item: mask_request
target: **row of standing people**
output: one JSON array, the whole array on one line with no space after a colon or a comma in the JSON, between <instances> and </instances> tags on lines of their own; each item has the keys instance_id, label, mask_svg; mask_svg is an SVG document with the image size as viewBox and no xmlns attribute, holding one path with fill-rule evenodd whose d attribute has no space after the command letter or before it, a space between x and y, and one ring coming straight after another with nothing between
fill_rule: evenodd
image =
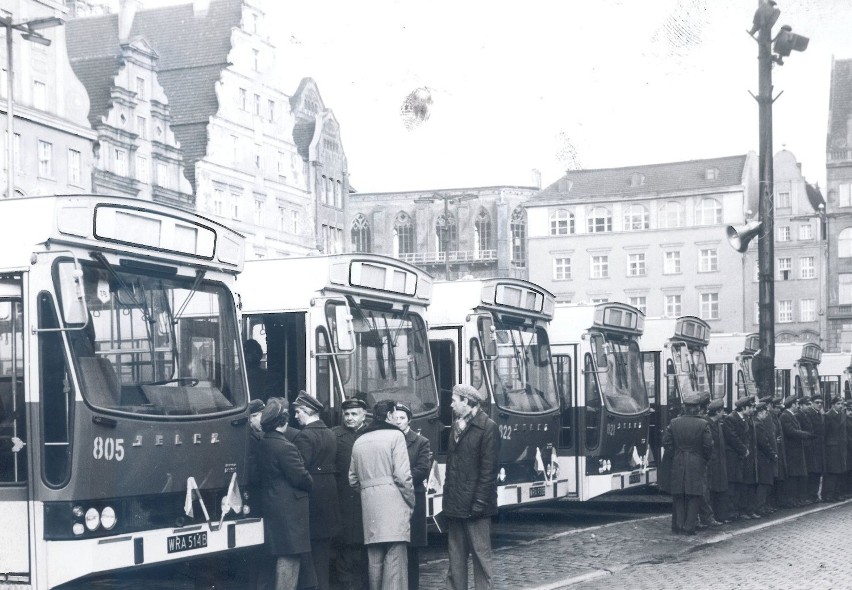
<instances>
[{"instance_id":1,"label":"row of standing people","mask_svg":"<svg viewBox=\"0 0 852 590\"><path fill-rule=\"evenodd\" d=\"M425 483L432 463L429 441L410 429L411 410L388 399L375 405L371 424L366 422L366 403L356 398L342 402L343 425L328 429L319 417L323 405L303 391L294 402L301 431L288 427L287 399L270 397L264 408L261 401L252 401L253 479L260 482L268 559L252 570L256 573L255 587L280 589L340 587L348 590L419 588L419 548L427 544ZM479 408L482 393L465 385L453 389L453 407L456 417L449 445L444 493L444 512L448 519L449 562L447 588L467 588L467 556L472 553L476 588L491 588L490 519L497 511L496 487L499 438L497 426Z\"/></svg>"},{"instance_id":2,"label":"row of standing people","mask_svg":"<svg viewBox=\"0 0 852 590\"><path fill-rule=\"evenodd\" d=\"M668 456L661 464L660 485L673 495L673 532L691 534L701 526L717 526L740 519L758 519L781 508L794 507L818 501L836 501L843 494L852 493L852 464L846 460L852 450L852 408L839 398L832 398L827 411L822 410L822 399L790 396L786 398L761 398L747 397L736 400L732 413L726 414L722 400L685 405L685 420L673 431L674 419L663 440ZM680 442L675 434L689 424L690 440L680 433ZM704 434L709 434L710 446L706 447Z\"/></svg>"}]
</instances>

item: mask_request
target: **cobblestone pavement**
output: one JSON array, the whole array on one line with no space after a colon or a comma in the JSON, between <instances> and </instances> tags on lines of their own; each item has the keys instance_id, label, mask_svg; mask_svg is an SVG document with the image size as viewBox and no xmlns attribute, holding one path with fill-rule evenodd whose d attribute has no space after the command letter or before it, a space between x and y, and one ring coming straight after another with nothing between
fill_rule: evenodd
<instances>
[{"instance_id":1,"label":"cobblestone pavement","mask_svg":"<svg viewBox=\"0 0 852 590\"><path fill-rule=\"evenodd\" d=\"M841 552L848 544L848 531L852 530L852 503L820 504L801 509L780 511L766 519L733 523L718 529L707 529L692 537L673 535L670 530L670 514L555 534L547 538L495 551L495 589L535 589L533 590L628 588L634 589L721 588L852 588L852 561L841 557ZM446 560L436 560L421 567L421 586L424 590L442 588L447 566Z\"/></svg>"}]
</instances>

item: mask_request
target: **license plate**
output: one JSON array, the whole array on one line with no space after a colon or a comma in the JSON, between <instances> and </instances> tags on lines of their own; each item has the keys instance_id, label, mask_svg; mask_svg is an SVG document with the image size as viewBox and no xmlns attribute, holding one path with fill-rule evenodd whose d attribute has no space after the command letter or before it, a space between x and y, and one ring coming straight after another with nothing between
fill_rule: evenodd
<instances>
[{"instance_id":1,"label":"license plate","mask_svg":"<svg viewBox=\"0 0 852 590\"><path fill-rule=\"evenodd\" d=\"M630 474L629 477L629 483L632 484L639 483L641 475L638 473L634 473L636 474Z\"/></svg>"},{"instance_id":2,"label":"license plate","mask_svg":"<svg viewBox=\"0 0 852 590\"><path fill-rule=\"evenodd\" d=\"M208 532L193 533L171 536L167 538L167 551L169 554L192 550L207 547L208 539Z\"/></svg>"},{"instance_id":3,"label":"license plate","mask_svg":"<svg viewBox=\"0 0 852 590\"><path fill-rule=\"evenodd\" d=\"M534 487L530 488L529 494L530 498L543 497L545 496L545 490L546 492L544 485L539 487Z\"/></svg>"}]
</instances>

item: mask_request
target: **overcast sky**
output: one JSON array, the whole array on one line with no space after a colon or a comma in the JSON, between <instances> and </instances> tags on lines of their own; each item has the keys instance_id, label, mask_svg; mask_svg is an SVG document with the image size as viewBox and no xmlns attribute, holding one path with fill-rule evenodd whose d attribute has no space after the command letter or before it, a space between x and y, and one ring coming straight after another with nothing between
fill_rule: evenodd
<instances>
[{"instance_id":1,"label":"overcast sky","mask_svg":"<svg viewBox=\"0 0 852 590\"><path fill-rule=\"evenodd\" d=\"M276 33L273 38L282 53L279 63L285 91L292 93L303 76L315 78L324 101L339 120L353 187L363 192L532 184L531 169L541 170L544 185L555 182L569 167L601 168L724 156L758 150L758 107L748 92L758 93L757 45L748 35L757 0L528 0L524 2L492 0L324 0L294 1L264 0ZM783 23L811 39L807 52L794 54L772 72L776 95L784 90L774 107L774 150L785 146L797 156L809 181L824 185L826 132L831 59L852 58L852 0L778 0L782 13L774 31ZM400 111L407 96L418 88L428 88L432 101L427 121L407 127ZM145 6L180 3L175 0L146 0Z\"/></svg>"}]
</instances>

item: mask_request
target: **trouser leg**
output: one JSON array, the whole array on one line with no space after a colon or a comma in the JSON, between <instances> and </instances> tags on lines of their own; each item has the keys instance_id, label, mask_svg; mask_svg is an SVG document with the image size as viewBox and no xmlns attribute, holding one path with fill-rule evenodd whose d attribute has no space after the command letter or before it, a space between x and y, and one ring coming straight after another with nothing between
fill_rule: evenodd
<instances>
[{"instance_id":1,"label":"trouser leg","mask_svg":"<svg viewBox=\"0 0 852 590\"><path fill-rule=\"evenodd\" d=\"M702 495L685 495L684 498L685 508L685 512L683 524L683 528L684 532L690 533L695 531L697 524L699 507L701 502Z\"/></svg>"},{"instance_id":2,"label":"trouser leg","mask_svg":"<svg viewBox=\"0 0 852 590\"><path fill-rule=\"evenodd\" d=\"M375 543L366 545L368 560L368 570L369 586L370 590L382 590L384 564L384 560L387 544L383 543Z\"/></svg>"},{"instance_id":3,"label":"trouser leg","mask_svg":"<svg viewBox=\"0 0 852 590\"><path fill-rule=\"evenodd\" d=\"M381 590L408 590L407 572L407 543L388 543L384 556L383 562L382 581Z\"/></svg>"},{"instance_id":4,"label":"trouser leg","mask_svg":"<svg viewBox=\"0 0 852 590\"><path fill-rule=\"evenodd\" d=\"M467 535L464 526L464 520L453 518L447 518L447 548L449 560L448 572L446 582L446 588L453 590L468 590L468 569L467 565L469 550Z\"/></svg>"},{"instance_id":5,"label":"trouser leg","mask_svg":"<svg viewBox=\"0 0 852 590\"><path fill-rule=\"evenodd\" d=\"M475 590L493 590L493 566L490 534L491 530L491 517L482 517L484 518L469 519L466 524L474 569L474 584Z\"/></svg>"},{"instance_id":6,"label":"trouser leg","mask_svg":"<svg viewBox=\"0 0 852 590\"><path fill-rule=\"evenodd\" d=\"M409 590L419 590L419 547L414 547L409 545L407 549L407 554L408 562L407 566L408 572L408 586Z\"/></svg>"},{"instance_id":7,"label":"trouser leg","mask_svg":"<svg viewBox=\"0 0 852 590\"><path fill-rule=\"evenodd\" d=\"M673 503L672 510L673 508L674 525L673 530L677 531L681 531L684 529L685 513L685 504L686 498L684 494L675 494L673 497Z\"/></svg>"},{"instance_id":8,"label":"trouser leg","mask_svg":"<svg viewBox=\"0 0 852 590\"><path fill-rule=\"evenodd\" d=\"M290 555L286 556L278 556L275 565L275 590L295 590L298 582L300 566L300 557L297 555Z\"/></svg>"}]
</instances>

